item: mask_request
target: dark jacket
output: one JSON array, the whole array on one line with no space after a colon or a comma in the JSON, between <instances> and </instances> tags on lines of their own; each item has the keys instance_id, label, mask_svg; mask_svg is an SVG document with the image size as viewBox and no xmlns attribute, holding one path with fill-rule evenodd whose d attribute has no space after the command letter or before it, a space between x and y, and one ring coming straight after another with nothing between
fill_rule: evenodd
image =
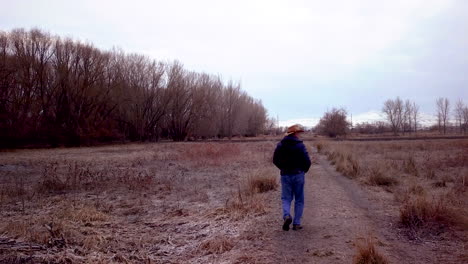
<instances>
[{"instance_id":1,"label":"dark jacket","mask_svg":"<svg viewBox=\"0 0 468 264\"><path fill-rule=\"evenodd\" d=\"M296 137L291 135L289 136L285 136L282 141L278 143L274 153L273 159L273 163L281 170L281 175L297 174L302 172L307 173L311 165L311 161L306 148L302 141Z\"/></svg>"}]
</instances>

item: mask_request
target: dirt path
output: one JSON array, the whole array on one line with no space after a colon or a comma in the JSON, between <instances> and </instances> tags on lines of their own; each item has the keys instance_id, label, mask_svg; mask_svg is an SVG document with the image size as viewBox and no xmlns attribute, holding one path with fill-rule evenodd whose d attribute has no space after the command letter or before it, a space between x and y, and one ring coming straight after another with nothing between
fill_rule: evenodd
<instances>
[{"instance_id":1,"label":"dirt path","mask_svg":"<svg viewBox=\"0 0 468 264\"><path fill-rule=\"evenodd\" d=\"M278 213L278 218L266 220L263 231L272 235L267 239L271 241L263 248L271 254L263 260L274 263L351 263L356 251L355 243L371 237L377 249L391 263L459 263L452 254L433 242L425 242L414 243L403 237L396 226L398 209L387 203L389 199L379 199L373 196L356 182L345 177L335 171L334 167L329 164L325 157L314 154L317 159L310 171L306 176L305 196L306 202L302 223L305 229L298 231L291 230L287 232L281 230L280 207L280 201L273 202ZM459 250L463 250L462 245Z\"/></svg>"}]
</instances>

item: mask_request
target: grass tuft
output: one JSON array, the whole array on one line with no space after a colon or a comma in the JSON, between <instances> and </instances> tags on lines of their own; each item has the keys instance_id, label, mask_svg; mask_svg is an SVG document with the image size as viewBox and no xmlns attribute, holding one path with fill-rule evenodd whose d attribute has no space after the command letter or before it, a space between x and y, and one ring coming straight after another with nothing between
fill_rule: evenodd
<instances>
[{"instance_id":1,"label":"grass tuft","mask_svg":"<svg viewBox=\"0 0 468 264\"><path fill-rule=\"evenodd\" d=\"M357 243L357 255L355 255L353 262L355 264L387 264L389 263L384 256L379 253L376 249L372 240L373 239L365 239L367 240L363 243Z\"/></svg>"},{"instance_id":2,"label":"grass tuft","mask_svg":"<svg viewBox=\"0 0 468 264\"><path fill-rule=\"evenodd\" d=\"M277 189L279 185L278 184L276 177L262 172L258 172L251 175L248 179L248 190L250 194L258 193L262 193Z\"/></svg>"},{"instance_id":3,"label":"grass tuft","mask_svg":"<svg viewBox=\"0 0 468 264\"><path fill-rule=\"evenodd\" d=\"M200 246L200 248L208 254L221 254L225 252L230 251L234 246L232 239L229 238L225 236L218 236L203 242Z\"/></svg>"},{"instance_id":4,"label":"grass tuft","mask_svg":"<svg viewBox=\"0 0 468 264\"><path fill-rule=\"evenodd\" d=\"M412 228L418 228L426 226L430 224L451 224L451 212L448 207L444 200L429 200L423 196L424 197L419 197L405 201L400 209L400 223L407 227Z\"/></svg>"},{"instance_id":5,"label":"grass tuft","mask_svg":"<svg viewBox=\"0 0 468 264\"><path fill-rule=\"evenodd\" d=\"M370 169L369 174L368 182L370 185L385 186L389 186L398 184L398 180L394 178L383 173L381 169L375 167Z\"/></svg>"},{"instance_id":6,"label":"grass tuft","mask_svg":"<svg viewBox=\"0 0 468 264\"><path fill-rule=\"evenodd\" d=\"M413 185L408 189L409 193L416 195L424 195L426 194L426 190L420 185L415 185L417 184Z\"/></svg>"},{"instance_id":7,"label":"grass tuft","mask_svg":"<svg viewBox=\"0 0 468 264\"><path fill-rule=\"evenodd\" d=\"M316 144L317 152L320 153L321 153L323 149L323 144L322 143L318 143Z\"/></svg>"},{"instance_id":8,"label":"grass tuft","mask_svg":"<svg viewBox=\"0 0 468 264\"><path fill-rule=\"evenodd\" d=\"M404 172L405 172L411 175L418 176L419 176L419 172L417 167L416 162L413 156L409 156L406 160L405 159L403 164L404 168Z\"/></svg>"}]
</instances>

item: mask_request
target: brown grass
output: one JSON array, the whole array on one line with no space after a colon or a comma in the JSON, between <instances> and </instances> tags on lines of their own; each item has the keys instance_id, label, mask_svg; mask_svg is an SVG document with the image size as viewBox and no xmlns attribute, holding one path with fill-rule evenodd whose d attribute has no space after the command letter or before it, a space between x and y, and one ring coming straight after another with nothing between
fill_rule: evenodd
<instances>
[{"instance_id":1,"label":"brown grass","mask_svg":"<svg viewBox=\"0 0 468 264\"><path fill-rule=\"evenodd\" d=\"M404 172L405 172L408 174L416 176L416 177L419 176L419 172L417 167L416 162L413 156L411 154L404 162L403 164L404 168Z\"/></svg>"},{"instance_id":2,"label":"brown grass","mask_svg":"<svg viewBox=\"0 0 468 264\"><path fill-rule=\"evenodd\" d=\"M111 165L103 164L82 163L65 161L61 163L55 162L49 162L44 165L38 181L35 184L34 191L40 194L52 195L75 191L103 190L111 187L116 188L122 188L137 192L151 189L157 185L153 176L146 170L142 169L143 165L135 167L134 160L126 168L117 168Z\"/></svg>"},{"instance_id":3,"label":"brown grass","mask_svg":"<svg viewBox=\"0 0 468 264\"><path fill-rule=\"evenodd\" d=\"M373 240L371 238L367 238L364 242L358 242L356 243L357 253L354 258L353 261L354 264L387 264L389 263L387 259L381 254L375 248Z\"/></svg>"},{"instance_id":4,"label":"brown grass","mask_svg":"<svg viewBox=\"0 0 468 264\"><path fill-rule=\"evenodd\" d=\"M0 154L0 164L7 164L0 169L0 234L8 239L38 244L48 252L32 253L32 262L55 262L66 259L72 262L99 263L108 263L120 260L132 263L197 263L213 261L207 254L220 254L233 261L238 258L230 250L233 245L232 240L258 221L269 209L268 202L277 186L277 171L271 163L271 158L275 145L271 142L251 142L247 143L203 143L137 144L83 148L36 150L24 150ZM235 242L236 249L243 250L252 245L248 240ZM216 234L225 234L228 229L229 237L222 238ZM13 248L8 254L23 254ZM26 200L26 206L22 206L22 200ZM5 256L0 251L0 259Z\"/></svg>"},{"instance_id":5,"label":"brown grass","mask_svg":"<svg viewBox=\"0 0 468 264\"><path fill-rule=\"evenodd\" d=\"M336 165L336 170L351 178L354 178L358 176L361 172L361 166L360 166L358 161L356 160L352 154L348 153L348 151L341 149L340 150L330 151L331 152L326 152L326 154L333 165Z\"/></svg>"},{"instance_id":6,"label":"brown grass","mask_svg":"<svg viewBox=\"0 0 468 264\"><path fill-rule=\"evenodd\" d=\"M460 225L465 226L468 218L468 200L466 199L467 183L468 140L464 139L456 140L425 140L403 141L345 142L322 141L322 153L326 154L331 163L336 166L336 170L348 177L356 179L369 185L381 186L385 190L395 194L395 200L401 204L400 220L403 226L414 228L425 228L434 225ZM450 200L444 199L449 193Z\"/></svg>"},{"instance_id":7,"label":"brown grass","mask_svg":"<svg viewBox=\"0 0 468 264\"><path fill-rule=\"evenodd\" d=\"M97 221L104 221L108 220L108 215L102 212L97 210L94 206L88 205L80 205L78 206L70 206L66 208L62 211L58 211L56 215L60 218L65 219L76 222L87 223L91 223Z\"/></svg>"},{"instance_id":8,"label":"brown grass","mask_svg":"<svg viewBox=\"0 0 468 264\"><path fill-rule=\"evenodd\" d=\"M275 175L271 175L268 171L257 171L248 177L248 192L251 194L269 192L267 191L276 190L278 187L278 183L277 178Z\"/></svg>"},{"instance_id":9,"label":"brown grass","mask_svg":"<svg viewBox=\"0 0 468 264\"><path fill-rule=\"evenodd\" d=\"M368 182L370 185L385 186L389 186L398 184L398 180L396 178L386 175L381 169L377 167L374 167L370 169L369 173Z\"/></svg>"},{"instance_id":10,"label":"brown grass","mask_svg":"<svg viewBox=\"0 0 468 264\"><path fill-rule=\"evenodd\" d=\"M422 196L420 195L424 195L426 194L426 190L420 185L415 184L411 186L408 191L412 194Z\"/></svg>"},{"instance_id":11,"label":"brown grass","mask_svg":"<svg viewBox=\"0 0 468 264\"><path fill-rule=\"evenodd\" d=\"M323 144L322 143L318 143L316 144L317 152L320 153L321 153L323 149Z\"/></svg>"},{"instance_id":12,"label":"brown grass","mask_svg":"<svg viewBox=\"0 0 468 264\"><path fill-rule=\"evenodd\" d=\"M6 234L15 238L20 238L37 243L49 246L56 246L60 247L65 245L69 241L76 239L79 235L75 232L71 230L70 226L66 224L63 220L51 218L39 218L41 219L29 220L21 220L8 223L2 231Z\"/></svg>"},{"instance_id":13,"label":"brown grass","mask_svg":"<svg viewBox=\"0 0 468 264\"><path fill-rule=\"evenodd\" d=\"M219 208L215 211L214 215L226 215L233 220L239 220L244 219L249 216L259 216L264 214L268 211L266 209L267 207L265 201L261 196L255 195L244 195L240 191L235 195L227 199L225 206L223 208Z\"/></svg>"},{"instance_id":14,"label":"brown grass","mask_svg":"<svg viewBox=\"0 0 468 264\"><path fill-rule=\"evenodd\" d=\"M84 244L83 240L87 238L77 230L84 226L92 226L94 222L105 221L109 219L108 215L99 211L93 206L80 204L75 206L69 201L63 201L53 210L44 215L39 215L35 217L21 218L17 220L6 223L0 231L11 237L41 244L50 247L63 247L69 244Z\"/></svg>"},{"instance_id":15,"label":"brown grass","mask_svg":"<svg viewBox=\"0 0 468 264\"><path fill-rule=\"evenodd\" d=\"M451 216L452 216L452 212L449 208L444 200L440 200L428 199L423 196L414 199L410 199L405 202L400 209L400 223L407 227L413 228L427 226L433 224L439 224L446 225L452 223Z\"/></svg>"},{"instance_id":16,"label":"brown grass","mask_svg":"<svg viewBox=\"0 0 468 264\"><path fill-rule=\"evenodd\" d=\"M184 158L195 163L198 166L221 166L226 160L238 158L241 153L241 151L238 145L233 143L226 143L222 144L218 143L202 143L200 144L192 144L187 150L184 155Z\"/></svg>"},{"instance_id":17,"label":"brown grass","mask_svg":"<svg viewBox=\"0 0 468 264\"><path fill-rule=\"evenodd\" d=\"M229 251L234 247L234 243L232 242L232 238L225 236L217 236L201 243L200 248L202 250L208 254L221 254L225 252Z\"/></svg>"}]
</instances>

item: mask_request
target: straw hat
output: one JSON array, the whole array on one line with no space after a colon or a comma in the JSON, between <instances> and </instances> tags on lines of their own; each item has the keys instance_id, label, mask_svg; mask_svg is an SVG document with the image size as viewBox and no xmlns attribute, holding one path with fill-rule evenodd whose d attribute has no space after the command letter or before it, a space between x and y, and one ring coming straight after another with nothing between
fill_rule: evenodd
<instances>
[{"instance_id":1,"label":"straw hat","mask_svg":"<svg viewBox=\"0 0 468 264\"><path fill-rule=\"evenodd\" d=\"M303 126L299 124L297 124L290 126L287 130L286 135L290 135L296 133L304 132L304 128Z\"/></svg>"}]
</instances>

